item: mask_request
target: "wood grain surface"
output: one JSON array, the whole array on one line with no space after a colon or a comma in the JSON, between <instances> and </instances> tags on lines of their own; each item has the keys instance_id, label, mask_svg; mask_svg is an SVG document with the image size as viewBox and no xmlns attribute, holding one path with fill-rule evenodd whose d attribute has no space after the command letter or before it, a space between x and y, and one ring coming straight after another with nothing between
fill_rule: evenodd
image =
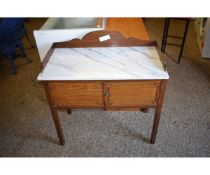
<instances>
[{"instance_id":1,"label":"wood grain surface","mask_svg":"<svg viewBox=\"0 0 210 175\"><path fill-rule=\"evenodd\" d=\"M102 107L104 106L103 95L103 86L102 82L95 81L89 82L75 82L59 81L57 82L49 82L49 86L51 93L52 98L56 107L68 106L69 108L84 107Z\"/></svg>"},{"instance_id":2,"label":"wood grain surface","mask_svg":"<svg viewBox=\"0 0 210 175\"><path fill-rule=\"evenodd\" d=\"M128 38L122 35L123 34L117 31L112 31L100 30L102 31L97 31L91 32L87 34L81 39L75 39L68 41L63 42L59 42L53 43L52 49L53 48L78 48L97 47L117 47L122 46L126 47L133 46L155 46L157 45L156 41L152 41L148 40L134 38L132 37L128 37ZM110 39L103 41L98 40L102 37L110 35Z\"/></svg>"},{"instance_id":3,"label":"wood grain surface","mask_svg":"<svg viewBox=\"0 0 210 175\"><path fill-rule=\"evenodd\" d=\"M131 38L129 37L145 40L149 40L149 37L142 19L140 18L107 18L106 21L106 26L105 30L110 31L118 31L124 35L126 37Z\"/></svg>"},{"instance_id":4,"label":"wood grain surface","mask_svg":"<svg viewBox=\"0 0 210 175\"><path fill-rule=\"evenodd\" d=\"M110 82L106 83L106 89L108 94L107 99L108 97L107 103L107 107L139 107L139 108L143 106L155 106L157 102L157 94L160 83L160 81L117 81L115 82Z\"/></svg>"}]
</instances>

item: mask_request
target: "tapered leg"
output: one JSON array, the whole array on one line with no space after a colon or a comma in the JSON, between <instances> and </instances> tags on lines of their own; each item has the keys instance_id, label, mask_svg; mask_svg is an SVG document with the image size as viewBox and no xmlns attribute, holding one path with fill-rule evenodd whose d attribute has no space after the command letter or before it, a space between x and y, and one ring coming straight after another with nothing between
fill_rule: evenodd
<instances>
[{"instance_id":1,"label":"tapered leg","mask_svg":"<svg viewBox=\"0 0 210 175\"><path fill-rule=\"evenodd\" d=\"M155 142L158 129L160 117L161 110L160 107L157 107L155 113L153 124L152 132L150 142L152 144L156 143Z\"/></svg>"},{"instance_id":2,"label":"tapered leg","mask_svg":"<svg viewBox=\"0 0 210 175\"><path fill-rule=\"evenodd\" d=\"M48 85L48 82L45 82L44 85L45 89L49 104L52 116L54 123L56 129L60 144L63 145L65 144L65 142L61 126L58 114L57 109L55 109L53 105L53 101L50 94L50 89Z\"/></svg>"},{"instance_id":3,"label":"tapered leg","mask_svg":"<svg viewBox=\"0 0 210 175\"><path fill-rule=\"evenodd\" d=\"M160 118L161 111L163 103L165 91L166 85L166 80L162 80L161 83L160 88L160 92L158 100L158 103L156 109L154 118L153 122L153 126L150 140L150 143L153 144L155 143L157 133L158 129L159 122Z\"/></svg>"},{"instance_id":4,"label":"tapered leg","mask_svg":"<svg viewBox=\"0 0 210 175\"><path fill-rule=\"evenodd\" d=\"M62 130L60 123L60 120L59 119L57 110L53 108L50 106L52 116L55 126L59 140L60 144L63 145L65 144L65 142Z\"/></svg>"}]
</instances>

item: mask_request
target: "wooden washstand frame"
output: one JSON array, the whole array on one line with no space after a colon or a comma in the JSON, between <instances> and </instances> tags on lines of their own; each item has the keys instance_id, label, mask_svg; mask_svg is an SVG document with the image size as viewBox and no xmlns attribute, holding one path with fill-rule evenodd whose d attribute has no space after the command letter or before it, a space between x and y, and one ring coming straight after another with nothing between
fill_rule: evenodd
<instances>
[{"instance_id":1,"label":"wooden washstand frame","mask_svg":"<svg viewBox=\"0 0 210 175\"><path fill-rule=\"evenodd\" d=\"M166 87L167 79L162 79L160 80L89 80L79 80L75 81L71 80L59 81L47 80L43 80L43 82L46 93L48 99L51 112L59 140L60 144L64 145L65 141L58 114L58 109L67 109L67 113L71 114L71 109L78 108L101 108L105 110L115 110L133 111L140 110L143 112L147 112L150 107L155 108L155 112L150 140L151 145L155 143L164 97ZM43 60L42 64L41 73L44 70L55 48L76 48L99 47L114 47L149 46L155 46L157 45L155 41L143 40L132 38L125 38L121 33L114 31L98 31L94 32L90 32L81 39L75 39L65 42L54 43ZM124 89L125 87L129 89L130 86L134 94L138 92L139 96L134 98L132 92L127 93ZM111 39L101 42L100 43L99 38L106 35L110 35ZM79 90L78 86L79 87L87 87L83 91ZM77 97L81 97L85 101L77 100ZM125 103L121 104L122 98L123 98ZM118 95L121 91L122 95ZM147 94L152 94L150 96Z\"/></svg>"}]
</instances>

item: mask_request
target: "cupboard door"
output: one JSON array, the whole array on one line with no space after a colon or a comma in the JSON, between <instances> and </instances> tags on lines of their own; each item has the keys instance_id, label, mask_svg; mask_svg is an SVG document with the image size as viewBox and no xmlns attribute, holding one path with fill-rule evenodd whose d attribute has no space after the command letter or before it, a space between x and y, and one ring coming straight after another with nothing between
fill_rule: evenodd
<instances>
[{"instance_id":1,"label":"cupboard door","mask_svg":"<svg viewBox=\"0 0 210 175\"><path fill-rule=\"evenodd\" d=\"M49 87L54 104L59 107L84 107L82 108L89 107L102 107L104 106L103 93L103 83L98 81L96 82L87 82L89 81L80 82L60 81L62 82L57 81L55 82L49 82Z\"/></svg>"},{"instance_id":2,"label":"cupboard door","mask_svg":"<svg viewBox=\"0 0 210 175\"><path fill-rule=\"evenodd\" d=\"M156 106L157 102L157 97L160 84L160 81L156 80L158 81L124 81L112 82L108 82L105 84L106 96L106 107L139 107Z\"/></svg>"}]
</instances>

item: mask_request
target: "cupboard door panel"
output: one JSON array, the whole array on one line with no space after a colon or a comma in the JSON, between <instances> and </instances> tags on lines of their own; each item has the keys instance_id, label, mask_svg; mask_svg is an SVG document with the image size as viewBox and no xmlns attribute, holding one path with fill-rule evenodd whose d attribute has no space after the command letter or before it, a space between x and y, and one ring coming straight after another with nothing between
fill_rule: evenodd
<instances>
[{"instance_id":1,"label":"cupboard door panel","mask_svg":"<svg viewBox=\"0 0 210 175\"><path fill-rule=\"evenodd\" d=\"M108 93L106 97L107 107L132 107L151 106L155 106L157 103L157 98L158 90L160 85L160 81L156 80L158 81L139 81L111 82L107 82L106 85L106 89Z\"/></svg>"},{"instance_id":2,"label":"cupboard door panel","mask_svg":"<svg viewBox=\"0 0 210 175\"><path fill-rule=\"evenodd\" d=\"M53 99L55 105L61 107L102 107L104 106L103 93L103 83L101 82L90 82L86 81L88 82L49 82L49 87L51 91L51 95Z\"/></svg>"}]
</instances>

